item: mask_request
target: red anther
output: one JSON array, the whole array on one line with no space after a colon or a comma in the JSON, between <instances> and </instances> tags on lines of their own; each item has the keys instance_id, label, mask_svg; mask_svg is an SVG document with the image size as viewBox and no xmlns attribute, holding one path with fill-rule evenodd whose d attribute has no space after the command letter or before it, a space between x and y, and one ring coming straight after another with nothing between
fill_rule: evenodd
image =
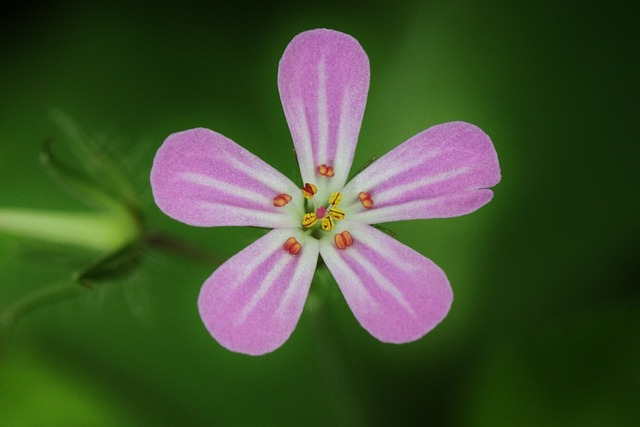
<instances>
[{"instance_id":1,"label":"red anther","mask_svg":"<svg viewBox=\"0 0 640 427\"><path fill-rule=\"evenodd\" d=\"M285 251L286 249L288 252L292 245L294 245L297 241L295 237L289 237L285 242L284 247Z\"/></svg>"},{"instance_id":2,"label":"red anther","mask_svg":"<svg viewBox=\"0 0 640 427\"><path fill-rule=\"evenodd\" d=\"M368 209L372 208L374 203L371 197L370 193L364 192L360 192L358 196L361 202L362 206Z\"/></svg>"},{"instance_id":3,"label":"red anther","mask_svg":"<svg viewBox=\"0 0 640 427\"><path fill-rule=\"evenodd\" d=\"M311 199L315 193L316 194L318 190L316 186L310 183L305 183L305 186L301 189L304 197L307 199Z\"/></svg>"},{"instance_id":4,"label":"red anther","mask_svg":"<svg viewBox=\"0 0 640 427\"><path fill-rule=\"evenodd\" d=\"M296 255L299 254L302 248L301 244L298 242L297 242L289 249L289 253L292 255Z\"/></svg>"},{"instance_id":5,"label":"red anther","mask_svg":"<svg viewBox=\"0 0 640 427\"><path fill-rule=\"evenodd\" d=\"M329 177L333 177L335 173L333 167L329 166L325 164L322 164L316 168L319 174L325 176Z\"/></svg>"},{"instance_id":6,"label":"red anther","mask_svg":"<svg viewBox=\"0 0 640 427\"><path fill-rule=\"evenodd\" d=\"M286 240L284 245L284 249L292 255L296 255L301 251L302 247L300 243L293 237L291 237Z\"/></svg>"},{"instance_id":7,"label":"red anther","mask_svg":"<svg viewBox=\"0 0 640 427\"><path fill-rule=\"evenodd\" d=\"M282 193L274 198L273 203L274 207L280 207L284 206L291 201L292 197L286 193Z\"/></svg>"},{"instance_id":8,"label":"red anther","mask_svg":"<svg viewBox=\"0 0 640 427\"><path fill-rule=\"evenodd\" d=\"M353 239L351 235L348 231L344 230L341 234L345 241L347 247L348 247L352 246L353 242Z\"/></svg>"},{"instance_id":9,"label":"red anther","mask_svg":"<svg viewBox=\"0 0 640 427\"><path fill-rule=\"evenodd\" d=\"M360 192L358 196L361 201L368 199L372 198L371 197L370 193L364 192Z\"/></svg>"},{"instance_id":10,"label":"red anther","mask_svg":"<svg viewBox=\"0 0 640 427\"><path fill-rule=\"evenodd\" d=\"M334 242L337 248L341 250L343 250L347 248L348 247L352 246L353 242L353 239L351 235L348 231L344 231L341 233L339 233L334 236Z\"/></svg>"}]
</instances>

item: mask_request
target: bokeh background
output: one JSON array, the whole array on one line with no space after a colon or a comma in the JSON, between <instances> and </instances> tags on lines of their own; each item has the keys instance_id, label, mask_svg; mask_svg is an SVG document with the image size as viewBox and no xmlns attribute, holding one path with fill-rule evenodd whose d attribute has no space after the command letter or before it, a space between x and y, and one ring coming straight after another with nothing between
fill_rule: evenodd
<instances>
[{"instance_id":1,"label":"bokeh background","mask_svg":"<svg viewBox=\"0 0 640 427\"><path fill-rule=\"evenodd\" d=\"M37 161L44 138L52 138L65 162L65 135L50 119L51 108L63 109L92 136L96 134L136 187L148 226L212 253L206 261L150 248L135 271L61 302L44 306L18 322L0 349L0 426L175 426L234 425L631 426L640 422L640 293L637 287L639 242L638 20L622 2L597 3L436 1L302 2L286 1L258 3L232 2L189 3L76 2L15 5L0 15L0 206L69 211L87 208L53 183ZM291 177L296 176L290 138L275 85L278 61L288 42L299 32L319 26L341 30L357 38L369 55L373 78L354 167L388 151L427 126L459 119L478 125L493 138L504 174L492 202L472 215L444 220L413 221L389 225L399 239L435 261L445 270L455 291L454 306L445 321L419 342L398 346L379 343L358 326L332 279L318 281L295 333L280 350L259 358L230 353L212 340L202 325L195 305L200 286L216 266L264 233L253 229L196 229L173 221L158 212L149 193L148 174L155 151L169 133L203 125L229 136ZM96 254L62 251L8 235L0 235L0 310L35 291L66 279Z\"/></svg>"}]
</instances>

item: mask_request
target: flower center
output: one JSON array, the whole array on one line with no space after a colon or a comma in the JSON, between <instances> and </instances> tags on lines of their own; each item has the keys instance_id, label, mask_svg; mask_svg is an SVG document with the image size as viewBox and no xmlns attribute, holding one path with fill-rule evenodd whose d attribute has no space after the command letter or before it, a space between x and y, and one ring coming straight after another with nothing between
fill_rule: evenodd
<instances>
[{"instance_id":1,"label":"flower center","mask_svg":"<svg viewBox=\"0 0 640 427\"><path fill-rule=\"evenodd\" d=\"M346 214L339 206L342 199L342 194L338 192L332 193L329 198L326 206L321 206L313 211L305 213L302 218L301 225L306 228L312 228L320 224L321 229L325 231L331 231L335 226L335 221L339 221L345 218ZM317 187L307 182L302 189L303 196L310 201L317 192Z\"/></svg>"},{"instance_id":2,"label":"flower center","mask_svg":"<svg viewBox=\"0 0 640 427\"><path fill-rule=\"evenodd\" d=\"M301 218L301 226L310 231L312 236L317 239L323 238L326 232L331 232L335 227L337 222L343 220L346 216L346 212L339 207L343 197L341 192L332 193L325 204L318 207L312 200L318 193L318 187L311 183L306 183L301 189L302 195L305 200L306 211ZM352 236L347 230L333 233L333 241L337 249L344 250L352 246L354 241ZM293 237L289 237L282 248L292 255L298 255L302 250L302 244ZM358 196L359 201L365 209L372 209L374 204L370 193L360 192ZM273 206L282 207L289 203L292 199L291 195L283 193L273 198ZM334 168L325 164L317 166L317 172L324 177L330 178L334 176Z\"/></svg>"},{"instance_id":3,"label":"flower center","mask_svg":"<svg viewBox=\"0 0 640 427\"><path fill-rule=\"evenodd\" d=\"M313 211L313 204L307 202L307 211L303 216L301 220L302 227L311 230L313 236L318 239L322 237L323 232L329 232L334 229L336 221L340 221L344 219L346 215L345 211L339 208L343 195L339 192L335 192L330 195L326 205L321 205ZM333 238L336 248L344 250L353 244L353 239L351 235L347 230L334 234ZM298 255L302 250L302 245L293 237L289 237L283 245L283 249L291 255ZM318 192L318 188L313 184L309 183L305 183L301 190L303 197L309 202ZM287 204L293 198L287 194L280 194L273 200L273 205L277 207L281 207ZM321 173L326 176L333 176L333 169L322 164L323 169Z\"/></svg>"}]
</instances>

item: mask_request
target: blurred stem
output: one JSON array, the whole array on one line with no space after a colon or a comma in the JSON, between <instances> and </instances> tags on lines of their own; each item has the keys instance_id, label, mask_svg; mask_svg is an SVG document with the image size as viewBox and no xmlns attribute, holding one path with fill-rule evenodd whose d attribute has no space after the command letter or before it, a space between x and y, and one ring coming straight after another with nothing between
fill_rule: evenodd
<instances>
[{"instance_id":1,"label":"blurred stem","mask_svg":"<svg viewBox=\"0 0 640 427\"><path fill-rule=\"evenodd\" d=\"M75 273L70 280L66 280L35 291L5 309L0 315L0 338L2 338L18 320L38 308L47 305L75 296L92 288L93 284L115 279L127 274L140 262L145 244L133 241L101 256L82 270ZM171 251L200 261L209 263L213 262L218 263L214 256L204 250L191 246L184 242L160 233L145 233L144 242L148 246ZM69 243L79 243L69 239L67 234L60 232L60 242ZM88 239L94 239L96 231L92 226L86 229ZM65 216L61 224L64 232L64 225L67 220L79 218ZM92 240L82 240L82 246L89 247ZM76 232L83 226L74 220ZM51 217L47 217L44 223L52 226ZM0 231L3 223L2 209L0 211ZM38 222L29 221L28 225L32 226ZM91 225L92 221L87 221L86 225ZM58 241L57 237L48 240ZM53 234L57 232L54 226ZM42 235L37 236L42 239Z\"/></svg>"},{"instance_id":2,"label":"blurred stem","mask_svg":"<svg viewBox=\"0 0 640 427\"><path fill-rule=\"evenodd\" d=\"M138 262L140 256L137 245L128 245L99 258L85 269L74 274L71 279L65 280L35 291L8 307L0 316L0 332L8 331L19 319L38 308L47 305L72 297L92 288L92 283L100 283L105 280L117 278L129 273Z\"/></svg>"},{"instance_id":3,"label":"blurred stem","mask_svg":"<svg viewBox=\"0 0 640 427\"><path fill-rule=\"evenodd\" d=\"M85 170L94 180L106 186L115 193L116 198L124 198L125 204L135 206L137 202L137 194L118 166L98 147L93 139L83 132L77 124L73 121L69 115L59 109L54 109L51 113L51 117L61 128L66 134L69 145L78 160Z\"/></svg>"},{"instance_id":4,"label":"blurred stem","mask_svg":"<svg viewBox=\"0 0 640 427\"><path fill-rule=\"evenodd\" d=\"M77 198L102 209L113 210L121 209L122 203L116 199L113 195L106 192L100 186L98 181L83 174L60 161L53 153L51 148L52 140L45 140L43 144L40 156L42 164L52 180Z\"/></svg>"},{"instance_id":5,"label":"blurred stem","mask_svg":"<svg viewBox=\"0 0 640 427\"><path fill-rule=\"evenodd\" d=\"M145 233L144 239L147 245L153 248L175 254L201 262L209 264L213 263L220 266L221 262L216 255L203 248L194 246L184 241L158 231L149 231Z\"/></svg>"},{"instance_id":6,"label":"blurred stem","mask_svg":"<svg viewBox=\"0 0 640 427\"><path fill-rule=\"evenodd\" d=\"M78 294L87 290L73 281L65 281L65 282L52 285L34 292L5 309L0 318L0 330L3 332L8 331L15 323L19 319L40 306L62 300Z\"/></svg>"},{"instance_id":7,"label":"blurred stem","mask_svg":"<svg viewBox=\"0 0 640 427\"><path fill-rule=\"evenodd\" d=\"M15 235L60 244L70 244L101 252L110 252L135 239L139 233L139 226L132 217L124 211L118 212L91 213L71 212L41 211L28 209L0 208L0 230Z\"/></svg>"},{"instance_id":8,"label":"blurred stem","mask_svg":"<svg viewBox=\"0 0 640 427\"><path fill-rule=\"evenodd\" d=\"M328 332L331 326L324 303L327 297L326 288L335 285L329 278L328 272L318 269L308 300L307 308L312 318L318 349L319 359L329 391L329 395L334 407L334 411L340 424L352 426L363 426L368 425L367 418L357 395L352 373L348 368L335 333ZM318 290L318 286L326 289Z\"/></svg>"}]
</instances>

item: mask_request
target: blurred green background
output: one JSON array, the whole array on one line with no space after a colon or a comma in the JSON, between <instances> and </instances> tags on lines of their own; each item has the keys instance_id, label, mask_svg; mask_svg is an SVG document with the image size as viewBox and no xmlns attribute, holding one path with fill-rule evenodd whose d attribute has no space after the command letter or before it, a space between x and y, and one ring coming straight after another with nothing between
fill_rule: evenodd
<instances>
[{"instance_id":1,"label":"blurred green background","mask_svg":"<svg viewBox=\"0 0 640 427\"><path fill-rule=\"evenodd\" d=\"M487 1L331 2L150 3L144 6L121 1L27 4L2 12L0 22L0 207L77 210L85 207L51 182L38 160L42 140L51 137L65 161L65 136L49 117L51 108L64 109L85 131L98 136L138 189L148 226L210 251L216 257L206 262L155 250L147 251L139 268L124 278L97 286L75 298L39 309L18 323L0 350L0 426L173 426L236 425L631 426L640 423L640 293L637 285L639 242L639 113L637 20L624 4ZM197 229L172 221L157 210L149 193L148 174L155 151L169 133L198 126L217 129L295 179L295 161L276 86L277 63L288 42L299 32L318 27L334 28L355 36L369 55L372 71L371 87L354 168L389 150L427 126L459 119L478 125L493 138L504 174L493 201L471 216L391 224L397 238L432 259L447 272L456 297L446 321L418 342L399 346L379 343L358 326L332 280L319 282L294 334L279 351L257 358L231 353L219 346L203 328L195 306L199 288L218 263L255 240L262 231L242 228ZM8 235L0 235L0 309L66 277L94 254L60 253Z\"/></svg>"}]
</instances>

